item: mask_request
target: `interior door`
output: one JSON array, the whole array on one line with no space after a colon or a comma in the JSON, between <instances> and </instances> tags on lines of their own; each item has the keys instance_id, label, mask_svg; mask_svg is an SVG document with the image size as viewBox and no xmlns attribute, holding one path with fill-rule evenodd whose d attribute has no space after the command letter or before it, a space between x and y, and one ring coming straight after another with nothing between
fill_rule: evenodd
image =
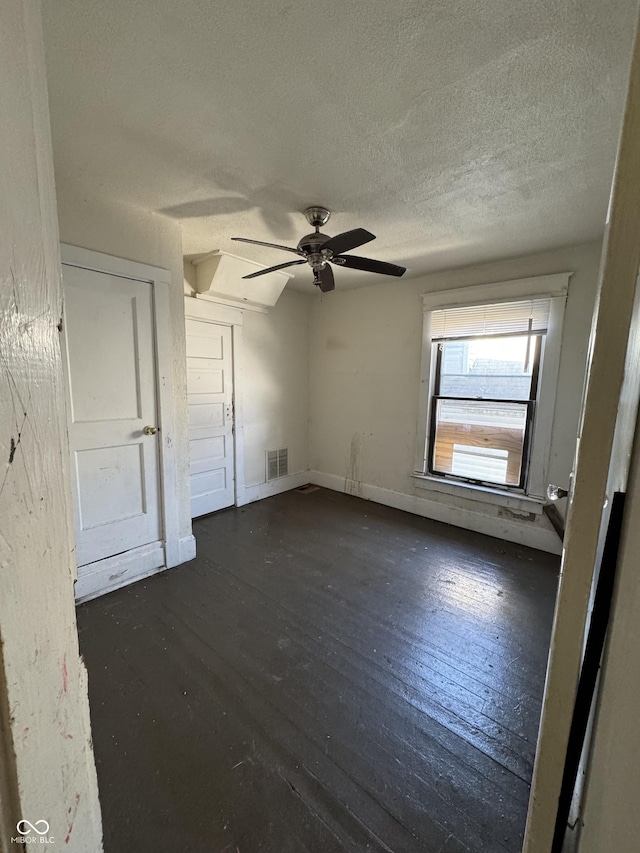
<instances>
[{"instance_id":1,"label":"interior door","mask_svg":"<svg viewBox=\"0 0 640 853\"><path fill-rule=\"evenodd\" d=\"M159 541L162 536L159 492L158 434L154 432L157 416L152 284L63 264L64 299L64 340L66 352L69 404L69 424L78 572L79 581L95 562Z\"/></svg>"},{"instance_id":2,"label":"interior door","mask_svg":"<svg viewBox=\"0 0 640 853\"><path fill-rule=\"evenodd\" d=\"M192 518L216 511L234 504L233 390L232 332L231 327L187 318L186 326L187 382L189 429L191 508Z\"/></svg>"}]
</instances>

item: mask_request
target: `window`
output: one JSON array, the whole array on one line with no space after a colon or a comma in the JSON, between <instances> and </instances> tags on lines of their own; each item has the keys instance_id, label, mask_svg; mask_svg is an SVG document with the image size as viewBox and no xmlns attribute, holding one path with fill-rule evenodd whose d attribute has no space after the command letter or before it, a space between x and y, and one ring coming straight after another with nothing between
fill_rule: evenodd
<instances>
[{"instance_id":1,"label":"window","mask_svg":"<svg viewBox=\"0 0 640 853\"><path fill-rule=\"evenodd\" d=\"M541 354L548 323L549 298L433 311L431 318L434 374L429 441L428 470L433 474L486 484L523 488L525 483L532 425L534 418Z\"/></svg>"},{"instance_id":2,"label":"window","mask_svg":"<svg viewBox=\"0 0 640 853\"><path fill-rule=\"evenodd\" d=\"M416 471L418 485L442 491L473 488L486 492L515 492L541 500L544 494L551 438L565 299L570 273L568 273L423 295L425 313L419 431Z\"/></svg>"}]
</instances>

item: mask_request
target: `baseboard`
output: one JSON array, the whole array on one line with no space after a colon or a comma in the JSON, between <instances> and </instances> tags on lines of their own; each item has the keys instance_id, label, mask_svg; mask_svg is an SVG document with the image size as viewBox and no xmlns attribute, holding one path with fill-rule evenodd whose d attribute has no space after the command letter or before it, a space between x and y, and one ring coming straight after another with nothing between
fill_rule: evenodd
<instances>
[{"instance_id":1,"label":"baseboard","mask_svg":"<svg viewBox=\"0 0 640 853\"><path fill-rule=\"evenodd\" d=\"M441 500L435 501L363 483L351 481L339 476L310 470L308 479L311 483L340 492L352 494L358 497L428 518L558 555L562 554L562 542L551 526L547 528L537 524L492 516L464 508L453 506Z\"/></svg>"},{"instance_id":2,"label":"baseboard","mask_svg":"<svg viewBox=\"0 0 640 853\"><path fill-rule=\"evenodd\" d=\"M563 842L562 849L562 853L576 853L579 846L580 830L581 826L578 824L574 826L567 825L566 833Z\"/></svg>"},{"instance_id":3,"label":"baseboard","mask_svg":"<svg viewBox=\"0 0 640 853\"><path fill-rule=\"evenodd\" d=\"M544 512L553 526L561 540L564 540L565 528L565 519L554 504L551 504L544 507Z\"/></svg>"},{"instance_id":4,"label":"baseboard","mask_svg":"<svg viewBox=\"0 0 640 853\"><path fill-rule=\"evenodd\" d=\"M308 484L310 480L310 476L309 471L302 471L272 480L268 482L258 484L244 487L237 495L236 506L242 506Z\"/></svg>"},{"instance_id":5,"label":"baseboard","mask_svg":"<svg viewBox=\"0 0 640 853\"><path fill-rule=\"evenodd\" d=\"M82 603L162 571L166 568L163 542L154 542L79 568L75 589L76 603Z\"/></svg>"},{"instance_id":6,"label":"baseboard","mask_svg":"<svg viewBox=\"0 0 640 853\"><path fill-rule=\"evenodd\" d=\"M196 538L192 535L182 537L179 541L179 565L194 559L196 555Z\"/></svg>"}]
</instances>

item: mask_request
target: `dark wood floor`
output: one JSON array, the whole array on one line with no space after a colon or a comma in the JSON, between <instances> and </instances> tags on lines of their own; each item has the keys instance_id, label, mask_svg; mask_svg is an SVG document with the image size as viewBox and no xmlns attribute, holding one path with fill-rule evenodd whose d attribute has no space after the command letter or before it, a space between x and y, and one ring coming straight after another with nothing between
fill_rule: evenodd
<instances>
[{"instance_id":1,"label":"dark wood floor","mask_svg":"<svg viewBox=\"0 0 640 853\"><path fill-rule=\"evenodd\" d=\"M325 490L308 493L290 492L243 508L225 511L196 522L197 560L79 607L80 644L88 667L91 711L107 853L134 851L161 853L333 853L337 851L391 851L395 853L520 853L558 572L558 558Z\"/></svg>"}]
</instances>

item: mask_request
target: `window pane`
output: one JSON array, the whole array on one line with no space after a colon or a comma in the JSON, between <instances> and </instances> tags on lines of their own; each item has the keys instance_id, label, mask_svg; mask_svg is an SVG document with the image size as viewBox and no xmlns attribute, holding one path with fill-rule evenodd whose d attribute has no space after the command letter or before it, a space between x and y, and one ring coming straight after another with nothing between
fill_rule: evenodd
<instances>
[{"instance_id":1,"label":"window pane","mask_svg":"<svg viewBox=\"0 0 640 853\"><path fill-rule=\"evenodd\" d=\"M473 340L443 342L440 389L439 395L472 398L484 397L501 399L524 400L530 399L532 367L535 345L535 337L520 336L503 338L480 338Z\"/></svg>"},{"instance_id":2,"label":"window pane","mask_svg":"<svg viewBox=\"0 0 640 853\"><path fill-rule=\"evenodd\" d=\"M460 400L437 400L436 405L436 430L434 447L433 470L445 474L504 485L517 486L520 482L527 411L526 404L510 403L497 403Z\"/></svg>"}]
</instances>

